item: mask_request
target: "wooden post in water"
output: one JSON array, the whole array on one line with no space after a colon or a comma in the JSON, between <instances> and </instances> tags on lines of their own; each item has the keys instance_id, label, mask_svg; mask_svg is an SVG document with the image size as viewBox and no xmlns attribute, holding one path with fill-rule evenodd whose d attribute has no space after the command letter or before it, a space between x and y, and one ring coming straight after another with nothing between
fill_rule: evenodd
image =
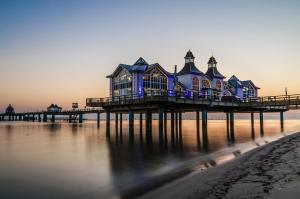
<instances>
[{"instance_id":1,"label":"wooden post in water","mask_svg":"<svg viewBox=\"0 0 300 199\"><path fill-rule=\"evenodd\" d=\"M164 136L165 142L166 144L167 142L167 135L168 137L167 132L167 113L165 110L164 115L164 132L165 138Z\"/></svg>"},{"instance_id":2,"label":"wooden post in water","mask_svg":"<svg viewBox=\"0 0 300 199\"><path fill-rule=\"evenodd\" d=\"M263 111L260 111L260 132L261 136L264 136L264 120Z\"/></svg>"},{"instance_id":3,"label":"wooden post in water","mask_svg":"<svg viewBox=\"0 0 300 199\"><path fill-rule=\"evenodd\" d=\"M32 114L32 122L36 121L35 120L35 114Z\"/></svg>"},{"instance_id":4,"label":"wooden post in water","mask_svg":"<svg viewBox=\"0 0 300 199\"><path fill-rule=\"evenodd\" d=\"M83 121L83 114L81 113L79 113L79 123L82 123Z\"/></svg>"},{"instance_id":5,"label":"wooden post in water","mask_svg":"<svg viewBox=\"0 0 300 199\"><path fill-rule=\"evenodd\" d=\"M207 112L206 110L202 110L202 133L203 145L205 148L208 146L208 142L207 127Z\"/></svg>"},{"instance_id":6,"label":"wooden post in water","mask_svg":"<svg viewBox=\"0 0 300 199\"><path fill-rule=\"evenodd\" d=\"M179 142L181 146L182 144L182 112L181 109L178 113L179 115L178 120L179 118Z\"/></svg>"},{"instance_id":7,"label":"wooden post in water","mask_svg":"<svg viewBox=\"0 0 300 199\"><path fill-rule=\"evenodd\" d=\"M47 122L47 114L44 113L43 116L43 122ZM23 117L24 119L24 116Z\"/></svg>"},{"instance_id":8,"label":"wooden post in water","mask_svg":"<svg viewBox=\"0 0 300 199\"><path fill-rule=\"evenodd\" d=\"M143 130L142 125L143 127L143 112L140 112L139 119L139 124L140 136L142 137Z\"/></svg>"},{"instance_id":9,"label":"wooden post in water","mask_svg":"<svg viewBox=\"0 0 300 199\"><path fill-rule=\"evenodd\" d=\"M228 110L226 113L226 124L227 136L227 140L230 140L230 118Z\"/></svg>"},{"instance_id":10,"label":"wooden post in water","mask_svg":"<svg viewBox=\"0 0 300 199\"><path fill-rule=\"evenodd\" d=\"M99 112L97 112L97 126L99 129L100 125L101 113Z\"/></svg>"},{"instance_id":11,"label":"wooden post in water","mask_svg":"<svg viewBox=\"0 0 300 199\"><path fill-rule=\"evenodd\" d=\"M122 120L123 122L122 117L122 113L120 113L120 137L122 138ZM123 139L121 139L121 140L122 140Z\"/></svg>"},{"instance_id":12,"label":"wooden post in water","mask_svg":"<svg viewBox=\"0 0 300 199\"><path fill-rule=\"evenodd\" d=\"M109 139L110 135L110 112L108 111L106 111L106 137L108 137Z\"/></svg>"},{"instance_id":13,"label":"wooden post in water","mask_svg":"<svg viewBox=\"0 0 300 199\"><path fill-rule=\"evenodd\" d=\"M198 109L196 112L196 128L197 140L197 144L199 147L201 143L200 138L200 113Z\"/></svg>"},{"instance_id":14,"label":"wooden post in water","mask_svg":"<svg viewBox=\"0 0 300 199\"><path fill-rule=\"evenodd\" d=\"M282 110L280 113L280 125L282 132L284 128L284 113Z\"/></svg>"},{"instance_id":15,"label":"wooden post in water","mask_svg":"<svg viewBox=\"0 0 300 199\"><path fill-rule=\"evenodd\" d=\"M69 117L68 122L71 123L72 121L72 114L69 114Z\"/></svg>"},{"instance_id":16,"label":"wooden post in water","mask_svg":"<svg viewBox=\"0 0 300 199\"><path fill-rule=\"evenodd\" d=\"M116 135L117 137L119 133L118 130L119 124L118 126L118 121L119 117L118 119L118 113L115 113L115 129Z\"/></svg>"},{"instance_id":17,"label":"wooden post in water","mask_svg":"<svg viewBox=\"0 0 300 199\"><path fill-rule=\"evenodd\" d=\"M255 137L254 124L254 112L251 112L251 134L253 140Z\"/></svg>"},{"instance_id":18,"label":"wooden post in water","mask_svg":"<svg viewBox=\"0 0 300 199\"><path fill-rule=\"evenodd\" d=\"M134 138L134 115L133 111L129 111L129 139L132 141Z\"/></svg>"},{"instance_id":19,"label":"wooden post in water","mask_svg":"<svg viewBox=\"0 0 300 199\"><path fill-rule=\"evenodd\" d=\"M38 122L41 122L41 114L38 114Z\"/></svg>"},{"instance_id":20,"label":"wooden post in water","mask_svg":"<svg viewBox=\"0 0 300 199\"><path fill-rule=\"evenodd\" d=\"M159 108L158 112L159 126L158 124L159 128L158 126L159 134L159 142L162 143L163 139L163 109L161 108Z\"/></svg>"},{"instance_id":21,"label":"wooden post in water","mask_svg":"<svg viewBox=\"0 0 300 199\"><path fill-rule=\"evenodd\" d=\"M230 137L231 141L234 141L235 139L234 124L234 112L231 112L229 113L230 117Z\"/></svg>"},{"instance_id":22,"label":"wooden post in water","mask_svg":"<svg viewBox=\"0 0 300 199\"><path fill-rule=\"evenodd\" d=\"M175 114L175 137L177 143L178 140L178 111L176 111Z\"/></svg>"},{"instance_id":23,"label":"wooden post in water","mask_svg":"<svg viewBox=\"0 0 300 199\"><path fill-rule=\"evenodd\" d=\"M152 118L152 114L151 111L147 111L146 114L146 118L145 122L146 128L146 139L147 143L152 143L152 126L151 122Z\"/></svg>"},{"instance_id":24,"label":"wooden post in water","mask_svg":"<svg viewBox=\"0 0 300 199\"><path fill-rule=\"evenodd\" d=\"M55 114L52 114L51 121L53 124L55 121Z\"/></svg>"},{"instance_id":25,"label":"wooden post in water","mask_svg":"<svg viewBox=\"0 0 300 199\"><path fill-rule=\"evenodd\" d=\"M55 114L51 114L51 122L54 123L56 118L55 119Z\"/></svg>"},{"instance_id":26,"label":"wooden post in water","mask_svg":"<svg viewBox=\"0 0 300 199\"><path fill-rule=\"evenodd\" d=\"M175 126L174 121L174 112L172 109L171 114L171 140L173 144L174 142L174 124Z\"/></svg>"}]
</instances>

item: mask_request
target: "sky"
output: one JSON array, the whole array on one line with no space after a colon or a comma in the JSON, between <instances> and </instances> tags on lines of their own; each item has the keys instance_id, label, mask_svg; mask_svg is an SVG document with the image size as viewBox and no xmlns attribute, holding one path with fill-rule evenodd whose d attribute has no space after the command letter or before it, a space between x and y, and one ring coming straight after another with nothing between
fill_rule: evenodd
<instances>
[{"instance_id":1,"label":"sky","mask_svg":"<svg viewBox=\"0 0 300 199\"><path fill-rule=\"evenodd\" d=\"M261 88L259 95L274 95L283 94L286 86L289 94L300 94L300 11L300 1L254 0L249 1L193 0L154 0L150 1L132 0L97 1L89 0L0 0L0 110L4 110L10 102L15 107L16 111L43 110L51 103L55 103L66 109L70 108L72 102L78 102L81 107L85 107L85 98L90 97L108 97L109 82L106 76L113 72L119 63L133 64L139 57L143 57L148 63L158 63L170 72L174 71L174 65L178 65L178 71L183 67L185 53L190 49L196 57L195 61L196 65L201 71L206 72L208 59L212 54L217 59L219 71L228 78L234 74L242 80L250 79Z\"/></svg>"}]
</instances>

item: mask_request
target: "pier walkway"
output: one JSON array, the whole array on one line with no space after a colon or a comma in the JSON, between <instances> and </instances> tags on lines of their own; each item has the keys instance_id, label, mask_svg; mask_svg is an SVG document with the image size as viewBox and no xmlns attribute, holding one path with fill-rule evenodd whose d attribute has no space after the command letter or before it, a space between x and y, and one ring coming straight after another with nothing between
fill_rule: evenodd
<instances>
[{"instance_id":1,"label":"pier walkway","mask_svg":"<svg viewBox=\"0 0 300 199\"><path fill-rule=\"evenodd\" d=\"M223 100L213 99L211 97L195 96L197 97L186 96L181 93L176 93L171 96L165 93L152 93L145 96L132 96L109 98L86 98L86 106L90 108L75 110L67 110L59 112L40 111L34 112L15 113L8 115L4 113L0 114L0 121L19 121L17 120L48 122L48 116L50 116L50 121L54 123L57 115L63 116L67 116L69 122L77 121L82 124L84 114L97 114L97 123L100 128L101 113L105 113L106 127L106 136L110 138L110 129L111 113L115 114L114 118L116 131L122 133L122 128L123 114L128 114L129 132L130 141L134 139L134 115L138 115L141 132L145 129L146 139L152 139L152 117L153 113L158 113L158 126L159 140L163 140L164 136L167 131L167 123L169 119L171 123L171 135L173 140L175 135L182 135L182 113L187 112L196 112L196 125L197 137L200 138L200 117L202 124L202 138L204 145L208 137L207 132L207 114L210 112L222 112L226 113L227 131L227 138L234 141L234 113L251 113L252 134L254 137L254 114L259 112L260 130L262 137L264 133L264 112L276 112L280 113L280 122L282 130L284 125L284 112L293 109L300 109L300 94L294 95L269 96L256 98L244 101L228 98L224 98Z\"/></svg>"}]
</instances>

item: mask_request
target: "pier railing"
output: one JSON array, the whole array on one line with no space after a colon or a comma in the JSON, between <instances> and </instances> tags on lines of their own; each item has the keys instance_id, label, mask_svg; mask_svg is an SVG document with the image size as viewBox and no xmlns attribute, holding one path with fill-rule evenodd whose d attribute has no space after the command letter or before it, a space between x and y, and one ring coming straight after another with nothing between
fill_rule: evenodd
<instances>
[{"instance_id":1,"label":"pier railing","mask_svg":"<svg viewBox=\"0 0 300 199\"><path fill-rule=\"evenodd\" d=\"M233 103L237 105L262 106L284 106L288 108L300 108L300 94L290 95L265 96L261 97L242 99L237 99L233 97L225 98L221 98L211 95L205 95L198 93L191 93L188 95L182 92L174 92L167 91L169 92L161 92L149 93L142 95L130 95L113 97L99 98L86 98L86 106L91 107L99 107L113 105L132 104L152 102L163 101L194 101L199 103L216 102L229 102Z\"/></svg>"}]
</instances>

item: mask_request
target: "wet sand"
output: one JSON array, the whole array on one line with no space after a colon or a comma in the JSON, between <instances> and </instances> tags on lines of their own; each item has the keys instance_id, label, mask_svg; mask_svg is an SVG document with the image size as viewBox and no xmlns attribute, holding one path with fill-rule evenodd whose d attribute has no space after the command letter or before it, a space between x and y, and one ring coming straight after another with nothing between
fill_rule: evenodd
<instances>
[{"instance_id":1,"label":"wet sand","mask_svg":"<svg viewBox=\"0 0 300 199\"><path fill-rule=\"evenodd\" d=\"M299 198L300 192L300 132L284 137L278 140L250 151L246 153L234 160L229 162L204 171L195 172L143 195L139 198L145 199L158 198L164 199L185 198L193 199L228 198L232 199L237 198L289 198Z\"/></svg>"}]
</instances>

